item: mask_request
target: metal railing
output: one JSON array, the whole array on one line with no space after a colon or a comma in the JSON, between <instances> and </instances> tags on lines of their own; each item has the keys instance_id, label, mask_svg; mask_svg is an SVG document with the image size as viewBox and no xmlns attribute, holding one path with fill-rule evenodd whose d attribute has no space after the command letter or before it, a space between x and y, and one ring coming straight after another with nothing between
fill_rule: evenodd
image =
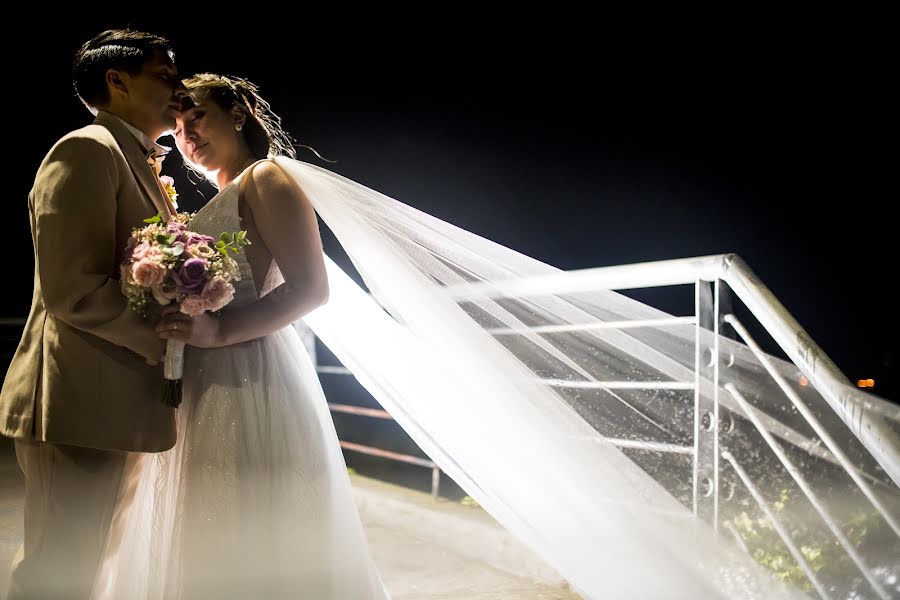
<instances>
[{"instance_id":1,"label":"metal railing","mask_svg":"<svg viewBox=\"0 0 900 600\"><path fill-rule=\"evenodd\" d=\"M375 446L362 444L344 439L339 436L339 443L343 450L363 454L397 462L428 468L432 471L431 484L431 496L434 501L438 498L440 491L440 468L430 459L380 448ZM335 376L340 377L353 376L353 372L341 365L318 365L318 356L315 343L316 337L313 331L302 321L294 325L304 343L319 376ZM335 402L328 402L329 410L333 413L349 414L362 417L393 421L393 417L385 410Z\"/></svg>"},{"instance_id":2,"label":"metal railing","mask_svg":"<svg viewBox=\"0 0 900 600\"><path fill-rule=\"evenodd\" d=\"M391 451L372 446L360 444L341 439L339 439L341 447L347 450L398 462L420 466L431 469L432 473L431 488L431 499L437 499L439 495L441 470L433 461L411 455ZM366 417L394 421L393 417L385 410L329 402L328 405L331 412L350 414ZM344 367L328 366L316 366L318 374L353 376L352 372Z\"/></svg>"},{"instance_id":3,"label":"metal railing","mask_svg":"<svg viewBox=\"0 0 900 600\"><path fill-rule=\"evenodd\" d=\"M711 322L717 334L721 317L718 310L721 283L725 283L744 304L790 359L807 378L889 475L896 485L900 486L900 441L876 412L869 409L865 393L851 387L848 380L741 258L734 254L710 256L643 263L563 272L556 274L480 284L468 284L455 289L458 298L464 298L474 291L486 297L522 297L544 295L549 288L556 296L601 290L624 290L690 284L696 284L696 318ZM702 282L712 282L716 292L710 296L700 294ZM719 363L711 360L712 366Z\"/></svg>"},{"instance_id":4,"label":"metal railing","mask_svg":"<svg viewBox=\"0 0 900 600\"><path fill-rule=\"evenodd\" d=\"M776 440L774 434L829 462L840 465L894 534L900 537L900 526L872 486L869 475L860 471L796 392L791 387L734 314L723 313L721 300L728 290L736 295L896 485L900 487L900 439L863 392L857 391L777 299L738 256L730 254L584 270L484 284L468 284L451 290L460 301L474 293L494 298L539 296L547 294L564 295L601 290L620 290L693 284L695 289L695 316L602 323L532 327L528 332L549 333L688 324L696 326L693 382L677 381L684 371L673 366L673 382L559 382L559 385L609 389L694 389L694 448L668 447L648 441L629 441L630 447L693 455L693 512L718 530L722 461L729 465L789 551L820 597L829 598L829 589L758 490L755 482L720 437L731 414L742 416L752 423L782 466L799 487L831 534L878 596L885 599L891 597L798 468ZM728 368L735 357L725 355L720 347L722 323L731 325L784 395L828 449L800 443L804 438L750 405L733 384L720 382L721 368ZM748 549L731 523L724 523L739 548ZM494 335L513 335L514 330L493 330ZM700 335L707 328L713 336ZM722 414L723 404L731 412Z\"/></svg>"}]
</instances>

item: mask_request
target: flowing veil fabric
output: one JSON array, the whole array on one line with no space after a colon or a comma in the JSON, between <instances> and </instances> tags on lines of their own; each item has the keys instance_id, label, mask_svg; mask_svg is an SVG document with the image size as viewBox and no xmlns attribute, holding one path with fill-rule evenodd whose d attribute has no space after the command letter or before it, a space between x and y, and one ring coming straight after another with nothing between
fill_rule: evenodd
<instances>
[{"instance_id":1,"label":"flowing veil fabric","mask_svg":"<svg viewBox=\"0 0 900 600\"><path fill-rule=\"evenodd\" d=\"M567 327L573 325L667 317L664 313L609 290L560 296L549 289L522 297L492 293L493 284L561 271L441 221L332 172L294 160L279 158L278 163L297 181L351 259L372 294L366 293L328 259L331 301L307 317L305 321L431 458L504 526L537 553L587 598L771 598L801 595L798 587L782 584L735 545L725 541L692 513L691 453L661 450L693 447L694 389L605 387L596 382L694 382L695 334L693 325L676 324L628 329ZM719 382L740 391L754 414L840 516L849 518L867 502L800 414L789 404L747 346L721 337L720 347L734 358ZM790 499L780 516L791 530L818 536L806 497L777 468L777 459L735 403L721 394L724 410L735 422L727 449L767 502ZM796 390L878 492L893 519L900 505L897 488L819 395L797 383ZM720 507L720 521L733 524L753 513L753 496L741 487ZM896 537L867 550L866 562L884 580L892 576L890 553L897 551ZM839 595L868 584L835 569L831 587ZM900 410L872 396L871 404L897 432ZM777 370L793 383L801 380L795 366L773 357ZM710 394L711 381L699 381L701 394ZM876 515L869 526L886 528Z\"/></svg>"}]
</instances>

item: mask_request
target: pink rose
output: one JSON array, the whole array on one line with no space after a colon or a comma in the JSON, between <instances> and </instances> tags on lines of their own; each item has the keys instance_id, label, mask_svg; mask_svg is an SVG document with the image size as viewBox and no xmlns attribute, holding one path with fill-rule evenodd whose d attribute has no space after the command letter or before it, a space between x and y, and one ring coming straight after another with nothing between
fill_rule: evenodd
<instances>
[{"instance_id":1,"label":"pink rose","mask_svg":"<svg viewBox=\"0 0 900 600\"><path fill-rule=\"evenodd\" d=\"M182 302L180 310L183 313L192 316L200 315L208 309L208 304L201 296L194 294L185 298Z\"/></svg>"},{"instance_id":2,"label":"pink rose","mask_svg":"<svg viewBox=\"0 0 900 600\"><path fill-rule=\"evenodd\" d=\"M157 285L151 286L151 291L155 300L161 305L167 305L175 299L177 295L177 287L173 281L167 277L164 281Z\"/></svg>"},{"instance_id":3,"label":"pink rose","mask_svg":"<svg viewBox=\"0 0 900 600\"><path fill-rule=\"evenodd\" d=\"M151 247L148 241L142 241L133 248L131 252L131 257L134 261L138 261L144 258L147 253Z\"/></svg>"},{"instance_id":4,"label":"pink rose","mask_svg":"<svg viewBox=\"0 0 900 600\"><path fill-rule=\"evenodd\" d=\"M132 276L136 284L143 287L150 287L162 283L167 273L167 269L157 262L146 257L132 264Z\"/></svg>"},{"instance_id":5,"label":"pink rose","mask_svg":"<svg viewBox=\"0 0 900 600\"><path fill-rule=\"evenodd\" d=\"M234 288L230 283L219 277L214 277L205 286L202 293L202 297L207 303L210 311L215 311L219 310L231 302L234 296Z\"/></svg>"},{"instance_id":6,"label":"pink rose","mask_svg":"<svg viewBox=\"0 0 900 600\"><path fill-rule=\"evenodd\" d=\"M163 260L165 256L158 246L150 246L143 257L144 259L151 260L161 265Z\"/></svg>"}]
</instances>

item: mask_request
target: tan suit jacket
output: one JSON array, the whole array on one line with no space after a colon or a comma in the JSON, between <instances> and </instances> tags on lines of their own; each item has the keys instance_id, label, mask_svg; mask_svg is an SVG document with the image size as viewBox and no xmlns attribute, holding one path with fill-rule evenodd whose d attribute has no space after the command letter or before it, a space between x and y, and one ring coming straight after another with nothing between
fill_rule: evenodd
<instances>
[{"instance_id":1,"label":"tan suit jacket","mask_svg":"<svg viewBox=\"0 0 900 600\"><path fill-rule=\"evenodd\" d=\"M67 134L54 145L40 166L28 200L35 259L33 302L23 335L0 392L0 433L14 439L76 445L109 450L156 452L171 448L175 440L175 411L162 401L163 372L160 362L165 345L154 332L152 322L144 321L128 307L119 285L118 266L132 228L143 225L143 219L171 209L152 167L147 162L147 152L121 121L101 112L93 124Z\"/></svg>"}]
</instances>

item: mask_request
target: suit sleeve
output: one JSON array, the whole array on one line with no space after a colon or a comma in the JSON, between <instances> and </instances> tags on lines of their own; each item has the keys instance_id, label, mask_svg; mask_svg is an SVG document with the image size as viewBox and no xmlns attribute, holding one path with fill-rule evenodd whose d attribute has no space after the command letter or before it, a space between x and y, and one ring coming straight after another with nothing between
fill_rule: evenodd
<instances>
[{"instance_id":1,"label":"suit sleeve","mask_svg":"<svg viewBox=\"0 0 900 600\"><path fill-rule=\"evenodd\" d=\"M32 194L32 207L35 217L34 240L38 275L47 312L70 326L132 351L154 364L161 360L164 344L151 325L130 309L113 274L118 273L116 231L117 195L118 181L112 149L97 140L84 137L65 138L53 148L38 172Z\"/></svg>"}]
</instances>

